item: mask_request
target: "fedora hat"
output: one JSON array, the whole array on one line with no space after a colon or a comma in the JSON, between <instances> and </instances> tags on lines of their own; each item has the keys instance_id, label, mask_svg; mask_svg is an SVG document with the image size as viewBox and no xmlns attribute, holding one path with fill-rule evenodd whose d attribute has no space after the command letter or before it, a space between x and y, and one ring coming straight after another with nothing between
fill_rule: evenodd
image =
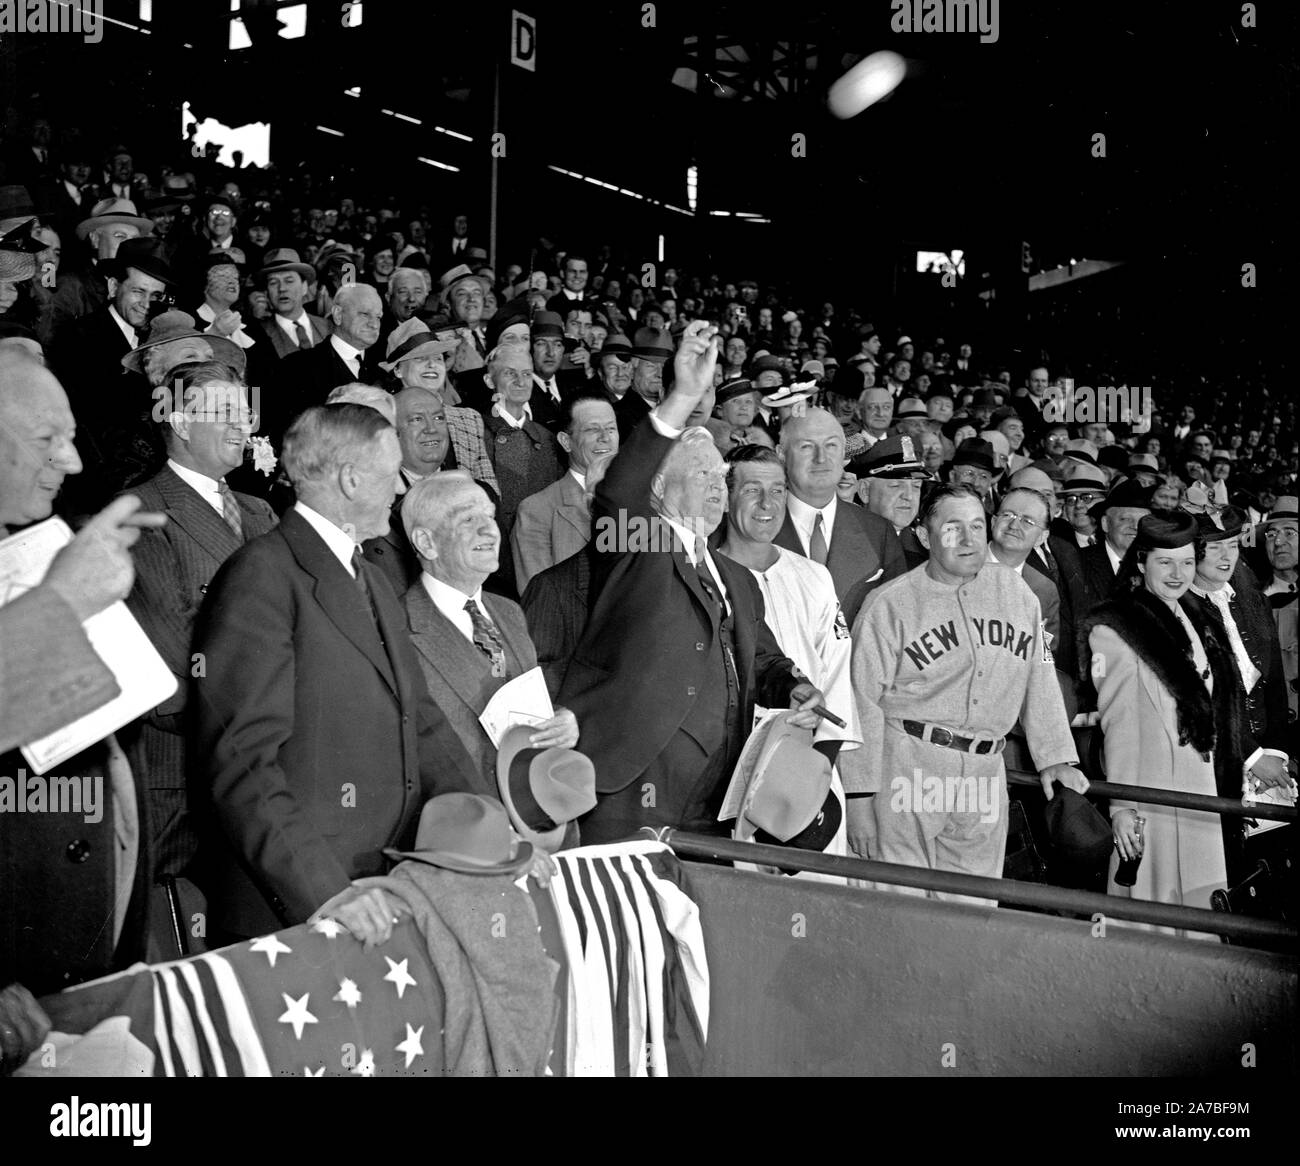
<instances>
[{"instance_id":1,"label":"fedora hat","mask_svg":"<svg viewBox=\"0 0 1300 1166\"><path fill-rule=\"evenodd\" d=\"M0 281L16 283L29 279L36 273L37 265L34 257L30 252L10 250L0 246Z\"/></svg>"},{"instance_id":2,"label":"fedora hat","mask_svg":"<svg viewBox=\"0 0 1300 1166\"><path fill-rule=\"evenodd\" d=\"M1277 497L1274 506L1261 525L1266 526L1275 522L1297 519L1297 495L1282 495Z\"/></svg>"},{"instance_id":3,"label":"fedora hat","mask_svg":"<svg viewBox=\"0 0 1300 1166\"><path fill-rule=\"evenodd\" d=\"M1129 473L1142 472L1148 472L1159 474L1159 466L1157 458L1153 455L1145 453L1131 453L1128 458L1126 468Z\"/></svg>"},{"instance_id":4,"label":"fedora hat","mask_svg":"<svg viewBox=\"0 0 1300 1166\"><path fill-rule=\"evenodd\" d=\"M141 237L124 241L119 247L116 255L110 262L107 273L119 279L124 278L129 268L134 268L173 287L176 281L170 265L164 256L161 240L150 237Z\"/></svg>"},{"instance_id":5,"label":"fedora hat","mask_svg":"<svg viewBox=\"0 0 1300 1166\"><path fill-rule=\"evenodd\" d=\"M272 274L287 272L296 272L305 280L316 280L316 269L302 261L297 250L290 248L274 248L264 256L264 266L258 271L258 281L265 281Z\"/></svg>"},{"instance_id":6,"label":"fedora hat","mask_svg":"<svg viewBox=\"0 0 1300 1166\"><path fill-rule=\"evenodd\" d=\"M1084 876L1104 867L1113 848L1112 831L1106 818L1081 794L1059 785L1045 808L1045 819L1057 859L1069 875Z\"/></svg>"},{"instance_id":7,"label":"fedora hat","mask_svg":"<svg viewBox=\"0 0 1300 1166\"><path fill-rule=\"evenodd\" d=\"M538 310L531 316L530 337L535 340L541 337L564 338L564 323L559 314L548 310Z\"/></svg>"},{"instance_id":8,"label":"fedora hat","mask_svg":"<svg viewBox=\"0 0 1300 1166\"><path fill-rule=\"evenodd\" d=\"M633 354L633 348L630 340L623 334L616 332L610 332L607 337L598 355L598 360L608 355L613 355L624 361L630 360Z\"/></svg>"},{"instance_id":9,"label":"fedora hat","mask_svg":"<svg viewBox=\"0 0 1300 1166\"><path fill-rule=\"evenodd\" d=\"M475 275L467 264L462 263L454 266L442 274L439 281L439 296L445 303L449 300L451 292L455 285L466 280L475 280L485 291L490 290L490 286L485 278Z\"/></svg>"},{"instance_id":10,"label":"fedora hat","mask_svg":"<svg viewBox=\"0 0 1300 1166\"><path fill-rule=\"evenodd\" d=\"M1153 492L1153 488L1143 486L1135 479L1125 479L1118 484L1102 499L1094 504L1088 511L1090 517L1098 519L1108 510L1115 507L1124 507L1150 509Z\"/></svg>"},{"instance_id":11,"label":"fedora hat","mask_svg":"<svg viewBox=\"0 0 1300 1166\"><path fill-rule=\"evenodd\" d=\"M425 803L421 813L414 850L408 852L386 847L383 854L396 860L410 859L460 873L482 875L516 875L532 861L534 846L514 836L506 809L500 802L483 796L458 792L436 796Z\"/></svg>"},{"instance_id":12,"label":"fedora hat","mask_svg":"<svg viewBox=\"0 0 1300 1166\"><path fill-rule=\"evenodd\" d=\"M562 847L569 824L594 808L597 802L594 765L585 754L571 749L532 747L529 742L535 728L527 725L518 725L507 730L497 750L497 783L501 800L517 833L542 850L552 852Z\"/></svg>"},{"instance_id":13,"label":"fedora hat","mask_svg":"<svg viewBox=\"0 0 1300 1166\"><path fill-rule=\"evenodd\" d=\"M1058 492L1063 494L1093 492L1103 493L1108 489L1107 484L1100 470L1078 461L1066 461L1064 465L1064 479L1058 488Z\"/></svg>"},{"instance_id":14,"label":"fedora hat","mask_svg":"<svg viewBox=\"0 0 1300 1166\"><path fill-rule=\"evenodd\" d=\"M964 440L956 449L951 464L953 468L965 465L983 469L992 475L996 475L1000 472L995 459L993 446L989 441L977 437Z\"/></svg>"},{"instance_id":15,"label":"fedora hat","mask_svg":"<svg viewBox=\"0 0 1300 1166\"><path fill-rule=\"evenodd\" d=\"M911 418L919 418L928 419L929 413L924 401L917 397L906 397L899 401L893 416L895 421L903 420Z\"/></svg>"},{"instance_id":16,"label":"fedora hat","mask_svg":"<svg viewBox=\"0 0 1300 1166\"><path fill-rule=\"evenodd\" d=\"M154 225L151 219L140 216L133 202L128 199L114 197L102 200L93 207L90 216L79 223L75 232L78 239L86 240L91 232L105 226L115 223L137 226L142 236L153 233Z\"/></svg>"},{"instance_id":17,"label":"fedora hat","mask_svg":"<svg viewBox=\"0 0 1300 1166\"><path fill-rule=\"evenodd\" d=\"M1092 442L1085 439L1073 439L1067 442L1064 456L1087 464L1095 467L1099 465L1098 457L1099 451L1097 446Z\"/></svg>"},{"instance_id":18,"label":"fedora hat","mask_svg":"<svg viewBox=\"0 0 1300 1166\"><path fill-rule=\"evenodd\" d=\"M823 850L834 839L842 820L842 808L831 787L831 765L826 756L813 748L813 730L792 727L786 714L772 720L744 792L733 833L736 839L817 851Z\"/></svg>"},{"instance_id":19,"label":"fedora hat","mask_svg":"<svg viewBox=\"0 0 1300 1166\"><path fill-rule=\"evenodd\" d=\"M636 358L661 363L670 360L675 353L669 341L667 332L657 329L642 327L637 330L634 336L632 354Z\"/></svg>"},{"instance_id":20,"label":"fedora hat","mask_svg":"<svg viewBox=\"0 0 1300 1166\"><path fill-rule=\"evenodd\" d=\"M170 310L160 314L151 322L146 340L136 348L121 358L122 366L132 372L143 373L145 353L150 349L169 342L185 339L202 339L211 345L214 360L225 364L241 375L245 371L247 361L244 350L227 338L211 333L196 330L194 317L183 311Z\"/></svg>"},{"instance_id":21,"label":"fedora hat","mask_svg":"<svg viewBox=\"0 0 1300 1166\"><path fill-rule=\"evenodd\" d=\"M914 478L929 478L928 474L911 438L903 435L896 435L875 443L861 458L860 464L864 470L863 476L869 478L893 479Z\"/></svg>"},{"instance_id":22,"label":"fedora hat","mask_svg":"<svg viewBox=\"0 0 1300 1166\"><path fill-rule=\"evenodd\" d=\"M386 359L379 362L379 368L392 373L402 361L438 354L444 358L459 348L459 341L452 337L436 335L423 320L411 318L399 325L390 333L387 343Z\"/></svg>"},{"instance_id":23,"label":"fedora hat","mask_svg":"<svg viewBox=\"0 0 1300 1166\"><path fill-rule=\"evenodd\" d=\"M6 235L19 225L30 222L38 216L38 212L26 187L19 185L2 185L0 189L0 235Z\"/></svg>"}]
</instances>

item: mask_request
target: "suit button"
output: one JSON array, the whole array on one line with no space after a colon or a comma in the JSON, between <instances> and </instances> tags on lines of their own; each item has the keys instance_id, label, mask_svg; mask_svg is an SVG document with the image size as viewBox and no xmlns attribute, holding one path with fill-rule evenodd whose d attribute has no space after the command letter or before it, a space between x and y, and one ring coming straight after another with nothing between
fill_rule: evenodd
<instances>
[{"instance_id":1,"label":"suit button","mask_svg":"<svg viewBox=\"0 0 1300 1166\"><path fill-rule=\"evenodd\" d=\"M89 842L84 839L77 839L67 845L65 855L69 862L78 864L83 863L89 858L91 849Z\"/></svg>"},{"instance_id":2,"label":"suit button","mask_svg":"<svg viewBox=\"0 0 1300 1166\"><path fill-rule=\"evenodd\" d=\"M704 651L706 647L705 643L701 642L697 642L695 645L695 651Z\"/></svg>"},{"instance_id":3,"label":"suit button","mask_svg":"<svg viewBox=\"0 0 1300 1166\"><path fill-rule=\"evenodd\" d=\"M691 686L687 688L687 695L692 697L696 695L697 691L695 687Z\"/></svg>"}]
</instances>

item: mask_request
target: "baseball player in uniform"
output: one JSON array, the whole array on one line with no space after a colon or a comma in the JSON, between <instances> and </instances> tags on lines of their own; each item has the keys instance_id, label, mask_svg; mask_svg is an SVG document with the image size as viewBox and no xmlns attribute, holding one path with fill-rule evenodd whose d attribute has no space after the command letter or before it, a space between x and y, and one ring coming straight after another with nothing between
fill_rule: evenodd
<instances>
[{"instance_id":1,"label":"baseball player in uniform","mask_svg":"<svg viewBox=\"0 0 1300 1166\"><path fill-rule=\"evenodd\" d=\"M1007 794L1002 752L1005 736L1019 717L1048 799L1055 781L1084 793L1088 781L1075 767L1078 759L1044 631L1038 599L1016 571L988 560L986 516L979 495L968 486L939 487L925 503L916 534L930 554L928 561L870 594L853 626L852 681L864 742L861 753L867 772L880 775L875 796L849 800L849 841L856 851L883 861L990 877L1001 876L1007 835Z\"/></svg>"}]
</instances>

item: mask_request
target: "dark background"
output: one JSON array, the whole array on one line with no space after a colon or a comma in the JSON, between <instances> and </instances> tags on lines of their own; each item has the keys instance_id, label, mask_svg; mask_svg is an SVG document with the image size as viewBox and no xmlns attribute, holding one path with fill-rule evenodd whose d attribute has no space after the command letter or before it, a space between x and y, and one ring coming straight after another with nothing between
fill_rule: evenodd
<instances>
[{"instance_id":1,"label":"dark background","mask_svg":"<svg viewBox=\"0 0 1300 1166\"><path fill-rule=\"evenodd\" d=\"M657 3L652 28L645 28L642 3L518 3L538 24L535 74L508 64L511 5L482 0L461 6L366 0L361 28L341 28L341 0L312 0L306 37L277 39L272 5L244 3L253 48L228 52L229 0L155 0L150 35L110 24L98 46L71 36L6 36L0 46L0 76L11 125L31 108L103 140L125 140L142 168L185 159L179 131L181 102L231 125L270 121L275 185L292 201L343 194L428 209L436 237L459 209L470 213L474 240L486 244L495 86L507 153L500 163L497 265L527 263L538 234L574 250L609 242L629 266L655 260L662 233L667 263L795 288L800 303L858 303L879 325L988 337L1028 356L1043 347L1064 365L1122 365L1116 376L1133 382L1176 349L1213 350L1227 367L1259 364L1290 323L1295 299L1287 287L1295 202L1296 3L1259 3L1256 29L1243 29L1241 3L1003 1L996 44L972 34L893 34L887 0L843 4ZM891 98L844 122L824 105L828 86L862 56L886 47L905 56L910 74ZM1030 294L1020 259L1027 244L1035 272L1084 258L1125 261L1121 269ZM912 271L916 249L966 250L966 277L954 291ZM685 215L551 171L556 165L685 209L687 166L699 165L699 214ZM105 15L136 24L137 0L105 0ZM672 83L680 69L710 78L693 92ZM717 209L761 213L770 224L708 215ZM1257 264L1259 288L1241 288L1241 264ZM420 154L461 168L453 174L417 163ZM791 157L793 133L806 134L807 157ZM1106 158L1092 158L1092 134L1106 134ZM433 123L473 136L468 143L432 131ZM379 113L385 107L423 120L421 127ZM344 131L343 139L318 132L318 123Z\"/></svg>"}]
</instances>

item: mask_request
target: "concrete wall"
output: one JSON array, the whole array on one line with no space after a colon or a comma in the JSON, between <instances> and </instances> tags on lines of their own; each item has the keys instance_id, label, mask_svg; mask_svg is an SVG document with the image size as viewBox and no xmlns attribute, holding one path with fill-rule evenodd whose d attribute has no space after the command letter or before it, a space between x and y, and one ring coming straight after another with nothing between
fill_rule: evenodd
<instances>
[{"instance_id":1,"label":"concrete wall","mask_svg":"<svg viewBox=\"0 0 1300 1166\"><path fill-rule=\"evenodd\" d=\"M1245 1045L1254 1045L1255 1075L1297 1074L1297 960L1200 940L1148 935L1111 922L1097 939L1089 922L830 885L689 863L685 863L701 914L713 982L707 1072L721 1075L1064 1075L1105 1076L1242 1075Z\"/></svg>"}]
</instances>

